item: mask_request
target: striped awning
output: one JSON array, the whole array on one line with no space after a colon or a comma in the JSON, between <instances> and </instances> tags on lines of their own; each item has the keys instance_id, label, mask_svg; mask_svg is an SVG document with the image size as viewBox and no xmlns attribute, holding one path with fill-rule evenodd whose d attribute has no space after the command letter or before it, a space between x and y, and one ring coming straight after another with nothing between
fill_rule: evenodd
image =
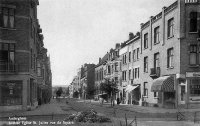
<instances>
[{"instance_id":1,"label":"striped awning","mask_svg":"<svg viewBox=\"0 0 200 126\"><path fill-rule=\"evenodd\" d=\"M174 92L175 91L174 88L174 77L172 76L162 76L164 77L160 77L154 80L152 86L151 87L151 91L154 92L159 92L157 91L166 92Z\"/></svg>"}]
</instances>

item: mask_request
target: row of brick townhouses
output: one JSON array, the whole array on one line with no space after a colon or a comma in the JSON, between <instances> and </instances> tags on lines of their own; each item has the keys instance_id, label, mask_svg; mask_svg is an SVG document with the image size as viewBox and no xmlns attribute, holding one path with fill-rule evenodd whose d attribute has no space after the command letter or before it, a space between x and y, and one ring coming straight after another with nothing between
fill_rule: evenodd
<instances>
[{"instance_id":1,"label":"row of brick townhouses","mask_svg":"<svg viewBox=\"0 0 200 126\"><path fill-rule=\"evenodd\" d=\"M128 40L120 44L116 44L116 47L105 54L104 58L99 58L99 62L95 67L95 94L95 98L104 93L100 91L100 84L104 82L108 79L110 80L114 80L117 84L119 91L115 96L121 100L121 103L128 104L132 104L144 106L156 106L168 108L176 108L180 106L187 108L193 108L200 107L200 0L178 0L167 7L163 7L161 12L154 16L151 16L147 22L141 24L140 32L134 34L130 32Z\"/></svg>"},{"instance_id":2,"label":"row of brick townhouses","mask_svg":"<svg viewBox=\"0 0 200 126\"><path fill-rule=\"evenodd\" d=\"M1 0L0 5L0 110L25 110L34 108L40 104L47 103L51 96L51 86L52 88L51 79L52 77L50 65L50 59L47 55L47 50L45 47L44 49L42 30L40 27L39 22L37 18L37 5L39 5L38 0Z\"/></svg>"}]
</instances>

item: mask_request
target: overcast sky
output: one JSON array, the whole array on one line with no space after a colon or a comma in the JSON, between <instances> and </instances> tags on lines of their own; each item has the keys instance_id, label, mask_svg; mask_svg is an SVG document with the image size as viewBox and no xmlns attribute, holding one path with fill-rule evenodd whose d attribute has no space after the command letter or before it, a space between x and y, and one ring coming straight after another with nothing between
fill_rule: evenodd
<instances>
[{"instance_id":1,"label":"overcast sky","mask_svg":"<svg viewBox=\"0 0 200 126\"><path fill-rule=\"evenodd\" d=\"M38 16L39 22L43 31L44 37L44 44L47 49L51 59L51 65L53 77L53 85L69 85L74 77L77 73L78 68L85 63L92 63L97 64L99 57L103 57L110 48L114 48L116 43L121 43L127 40L129 32L135 33L140 30L140 23L144 23L149 20L150 16L154 16L160 12L161 12L163 6L168 6L176 0L39 0L40 3L38 7Z\"/></svg>"}]
</instances>

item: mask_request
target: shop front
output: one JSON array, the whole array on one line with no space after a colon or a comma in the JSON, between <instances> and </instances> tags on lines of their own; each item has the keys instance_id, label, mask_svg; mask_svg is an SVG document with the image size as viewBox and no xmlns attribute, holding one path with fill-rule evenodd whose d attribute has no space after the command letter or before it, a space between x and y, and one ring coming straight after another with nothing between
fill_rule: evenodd
<instances>
[{"instance_id":1,"label":"shop front","mask_svg":"<svg viewBox=\"0 0 200 126\"><path fill-rule=\"evenodd\" d=\"M186 88L187 86L186 90L187 88L186 94L183 94L183 98L187 97L186 98L185 102L186 101L187 108L199 108L200 106L200 72L186 72L186 84L187 82L186 86L187 84Z\"/></svg>"},{"instance_id":2,"label":"shop front","mask_svg":"<svg viewBox=\"0 0 200 126\"><path fill-rule=\"evenodd\" d=\"M126 99L128 100L126 100L128 105L129 104L139 105L139 101L141 97L140 96L140 86L138 85L127 85L126 89L125 90L125 91L127 95L125 96L127 96Z\"/></svg>"},{"instance_id":3,"label":"shop front","mask_svg":"<svg viewBox=\"0 0 200 126\"><path fill-rule=\"evenodd\" d=\"M176 96L175 92L176 93L174 85L175 81L175 77L173 76L164 76L160 77L154 80L151 87L151 92L154 92L154 98L157 98L157 105L161 107L168 108L175 108L175 102Z\"/></svg>"},{"instance_id":4,"label":"shop front","mask_svg":"<svg viewBox=\"0 0 200 126\"><path fill-rule=\"evenodd\" d=\"M0 84L0 106L3 106L3 108L8 107L6 108L15 109L21 109L22 105L22 81L1 81Z\"/></svg>"}]
</instances>

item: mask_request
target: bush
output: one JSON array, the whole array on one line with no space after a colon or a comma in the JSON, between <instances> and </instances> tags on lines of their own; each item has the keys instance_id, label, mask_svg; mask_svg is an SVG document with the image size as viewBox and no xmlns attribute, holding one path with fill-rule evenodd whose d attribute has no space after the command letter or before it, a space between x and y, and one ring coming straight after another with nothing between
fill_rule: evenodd
<instances>
[{"instance_id":1,"label":"bush","mask_svg":"<svg viewBox=\"0 0 200 126\"><path fill-rule=\"evenodd\" d=\"M154 104L153 107L159 107L158 104Z\"/></svg>"},{"instance_id":2,"label":"bush","mask_svg":"<svg viewBox=\"0 0 200 126\"><path fill-rule=\"evenodd\" d=\"M102 116L97 115L97 112L94 110L93 109L85 111L81 112L76 113L78 114L73 114L66 118L65 121L69 121L82 122L87 122L91 123L100 122L100 123L105 122L110 122L111 120L109 118Z\"/></svg>"}]
</instances>

